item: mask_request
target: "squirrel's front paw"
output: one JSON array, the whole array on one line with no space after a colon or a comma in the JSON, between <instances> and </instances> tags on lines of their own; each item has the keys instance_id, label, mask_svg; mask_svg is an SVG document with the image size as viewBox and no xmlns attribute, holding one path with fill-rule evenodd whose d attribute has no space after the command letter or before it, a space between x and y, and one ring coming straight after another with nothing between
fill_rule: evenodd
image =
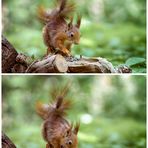
<instances>
[{"instance_id":1,"label":"squirrel's front paw","mask_svg":"<svg viewBox=\"0 0 148 148\"><path fill-rule=\"evenodd\" d=\"M71 53L67 50L66 49L63 53L67 56L70 57L71 55Z\"/></svg>"}]
</instances>

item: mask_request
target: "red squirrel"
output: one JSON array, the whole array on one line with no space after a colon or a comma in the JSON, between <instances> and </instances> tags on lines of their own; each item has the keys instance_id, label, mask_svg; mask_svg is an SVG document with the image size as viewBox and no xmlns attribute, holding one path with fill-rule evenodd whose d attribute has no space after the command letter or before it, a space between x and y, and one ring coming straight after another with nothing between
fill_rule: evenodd
<instances>
[{"instance_id":1,"label":"red squirrel","mask_svg":"<svg viewBox=\"0 0 148 148\"><path fill-rule=\"evenodd\" d=\"M62 100L64 99L64 95L60 95L56 97L54 103L50 104L43 104L39 102L37 102L36 107L36 111L38 114L44 121L42 125L42 135L45 141L47 142L46 147L47 148L77 148L78 142L77 135L79 130L79 126L80 124L78 123L74 126L71 124L65 119L66 111L67 110L71 107L71 105L70 101L66 100Z\"/></svg>"},{"instance_id":2,"label":"red squirrel","mask_svg":"<svg viewBox=\"0 0 148 148\"><path fill-rule=\"evenodd\" d=\"M51 14L42 7L39 8L39 18L43 21L45 25L43 29L43 39L45 44L48 48L47 51L47 55L56 51L57 50L59 50L63 54L67 56L71 56L70 51L72 44L79 44L80 36L80 32L79 30L81 22L81 18L79 15L78 17L76 25L73 25L73 17L68 15L73 13L75 9L75 4L71 3L67 3L67 0L60 0L59 3L60 1L59 7L56 8L52 10ZM68 24L66 20L68 17L70 20L70 22Z\"/></svg>"}]
</instances>

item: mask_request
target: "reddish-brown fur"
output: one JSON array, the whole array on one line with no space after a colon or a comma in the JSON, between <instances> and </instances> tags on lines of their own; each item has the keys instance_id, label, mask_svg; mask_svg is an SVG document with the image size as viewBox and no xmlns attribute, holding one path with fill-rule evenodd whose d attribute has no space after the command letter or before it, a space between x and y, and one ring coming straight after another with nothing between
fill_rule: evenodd
<instances>
[{"instance_id":1,"label":"reddish-brown fur","mask_svg":"<svg viewBox=\"0 0 148 148\"><path fill-rule=\"evenodd\" d=\"M78 44L80 39L80 35L79 31L81 20L80 16L79 18L78 16L77 24L75 25L72 24L73 18L74 17L70 17L70 23L68 23L66 22L66 18L69 18L69 15L73 12L74 12L75 5L73 4L67 3L67 0L60 0L61 4L60 2L59 8L56 8L50 13L42 8L39 9L39 16L41 19L45 24L44 28L43 29L43 37L45 45L49 48L47 50L47 54L48 54L57 50L59 50L66 55L70 55L70 49L72 44Z\"/></svg>"},{"instance_id":2,"label":"reddish-brown fur","mask_svg":"<svg viewBox=\"0 0 148 148\"><path fill-rule=\"evenodd\" d=\"M47 104L43 104L39 102L36 105L36 110L40 117L44 119L44 121L42 127L42 134L45 141L47 142L46 147L47 148L77 148L78 142L77 138L77 134L79 129L79 124L76 124L74 128L73 125L69 124L69 123L65 118L65 112L69 107L70 109L70 102L65 100L63 100L63 96L57 96L56 99L55 103L49 105Z\"/></svg>"}]
</instances>

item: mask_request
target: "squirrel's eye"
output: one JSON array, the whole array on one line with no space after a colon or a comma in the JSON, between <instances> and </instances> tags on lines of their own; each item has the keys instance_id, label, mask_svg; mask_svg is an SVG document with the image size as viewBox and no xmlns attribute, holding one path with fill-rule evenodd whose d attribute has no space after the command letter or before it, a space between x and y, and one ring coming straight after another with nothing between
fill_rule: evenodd
<instances>
[{"instance_id":1,"label":"squirrel's eye","mask_svg":"<svg viewBox=\"0 0 148 148\"><path fill-rule=\"evenodd\" d=\"M70 131L66 131L65 136L66 138L68 136L69 132Z\"/></svg>"}]
</instances>

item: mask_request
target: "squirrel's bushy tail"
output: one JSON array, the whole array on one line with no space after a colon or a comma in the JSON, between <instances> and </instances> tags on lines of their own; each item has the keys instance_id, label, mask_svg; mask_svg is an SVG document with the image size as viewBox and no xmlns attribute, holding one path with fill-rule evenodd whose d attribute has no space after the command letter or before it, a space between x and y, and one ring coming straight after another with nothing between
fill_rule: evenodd
<instances>
[{"instance_id":1,"label":"squirrel's bushy tail","mask_svg":"<svg viewBox=\"0 0 148 148\"><path fill-rule=\"evenodd\" d=\"M38 103L37 101L35 108L36 106L36 111L39 116L43 119L47 119L49 110L50 110L50 106L48 104L44 104L38 101Z\"/></svg>"},{"instance_id":2,"label":"squirrel's bushy tail","mask_svg":"<svg viewBox=\"0 0 148 148\"><path fill-rule=\"evenodd\" d=\"M57 99L55 103L55 105L52 105L52 109L50 113L55 115L62 116L66 115L66 110L68 110L70 108L71 104L72 103L68 100L64 100L64 97L60 96L58 97L57 98Z\"/></svg>"},{"instance_id":3,"label":"squirrel's bushy tail","mask_svg":"<svg viewBox=\"0 0 148 148\"><path fill-rule=\"evenodd\" d=\"M67 0L60 0L61 3L60 4L59 11L58 12L61 17L66 18L72 13L75 11L75 4L71 2L72 3L69 2L68 4Z\"/></svg>"},{"instance_id":4,"label":"squirrel's bushy tail","mask_svg":"<svg viewBox=\"0 0 148 148\"><path fill-rule=\"evenodd\" d=\"M71 104L71 102L67 100L62 100L65 99L61 96L59 96L58 98L57 96L56 102L53 102L55 103L48 105L50 104L44 104L40 102L37 102L36 105L36 111L39 116L43 119L46 119L50 117L50 116L54 117L52 116L61 116L61 117L66 115L66 110L68 110L70 108Z\"/></svg>"},{"instance_id":5,"label":"squirrel's bushy tail","mask_svg":"<svg viewBox=\"0 0 148 148\"><path fill-rule=\"evenodd\" d=\"M38 9L38 16L42 22L46 23L50 21L52 19L57 17L68 18L71 14L72 13L74 12L75 8L75 4L71 2L67 2L67 0L57 0L57 2L58 8L55 8L51 13L48 11L46 11L41 5Z\"/></svg>"},{"instance_id":6,"label":"squirrel's bushy tail","mask_svg":"<svg viewBox=\"0 0 148 148\"><path fill-rule=\"evenodd\" d=\"M71 84L71 82L67 84L61 92L59 95L55 89L52 90L51 94L53 98L53 103L49 104L44 104L40 102L37 102L36 105L36 111L39 116L43 119L47 119L48 117L55 116L61 116L61 117L66 115L66 110L68 110L71 106L71 101L69 100L64 100L65 96L67 93Z\"/></svg>"},{"instance_id":7,"label":"squirrel's bushy tail","mask_svg":"<svg viewBox=\"0 0 148 148\"><path fill-rule=\"evenodd\" d=\"M38 17L44 24L45 22L45 24L51 20L51 15L49 11L44 9L44 8L45 7L41 6L39 8L38 6L38 11L37 15L38 13Z\"/></svg>"}]
</instances>

